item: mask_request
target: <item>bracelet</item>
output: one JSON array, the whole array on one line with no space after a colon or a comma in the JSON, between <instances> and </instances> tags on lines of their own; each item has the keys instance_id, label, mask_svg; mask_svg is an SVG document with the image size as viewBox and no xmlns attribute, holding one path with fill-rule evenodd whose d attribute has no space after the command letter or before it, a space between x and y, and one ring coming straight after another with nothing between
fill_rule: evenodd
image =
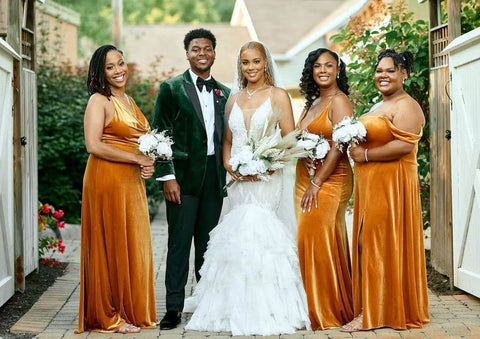
<instances>
[{"instance_id":1,"label":"bracelet","mask_svg":"<svg viewBox=\"0 0 480 339\"><path fill-rule=\"evenodd\" d=\"M312 178L311 183L314 187L315 187L319 189L321 188L321 185L317 185L313 180Z\"/></svg>"},{"instance_id":2,"label":"bracelet","mask_svg":"<svg viewBox=\"0 0 480 339\"><path fill-rule=\"evenodd\" d=\"M364 154L365 158L365 162L368 162L368 148L365 148Z\"/></svg>"}]
</instances>

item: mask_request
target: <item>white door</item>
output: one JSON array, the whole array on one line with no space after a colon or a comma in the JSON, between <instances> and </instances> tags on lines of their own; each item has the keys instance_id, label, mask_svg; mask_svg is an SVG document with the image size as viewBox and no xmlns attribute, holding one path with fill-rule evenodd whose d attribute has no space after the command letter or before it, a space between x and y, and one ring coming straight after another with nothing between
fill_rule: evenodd
<instances>
[{"instance_id":1,"label":"white door","mask_svg":"<svg viewBox=\"0 0 480 339\"><path fill-rule=\"evenodd\" d=\"M451 120L452 136L451 140L452 192L453 249L454 255L454 285L463 290L480 298L480 27L456 39L446 48L450 53L450 69L451 73L450 96L452 101Z\"/></svg>"},{"instance_id":2,"label":"white door","mask_svg":"<svg viewBox=\"0 0 480 339\"><path fill-rule=\"evenodd\" d=\"M24 251L23 255L24 259L24 275L27 275L38 267L38 236L37 203L38 196L37 185L37 131L36 82L36 76L34 72L27 69L22 69L22 122L21 127L23 151L22 156L22 181L23 239Z\"/></svg>"},{"instance_id":3,"label":"white door","mask_svg":"<svg viewBox=\"0 0 480 339\"><path fill-rule=\"evenodd\" d=\"M1 39L0 46L0 306L4 304L14 293L14 242L14 216L13 173L13 115L12 111L13 99L12 76L13 78L13 57L8 45Z\"/></svg>"}]
</instances>

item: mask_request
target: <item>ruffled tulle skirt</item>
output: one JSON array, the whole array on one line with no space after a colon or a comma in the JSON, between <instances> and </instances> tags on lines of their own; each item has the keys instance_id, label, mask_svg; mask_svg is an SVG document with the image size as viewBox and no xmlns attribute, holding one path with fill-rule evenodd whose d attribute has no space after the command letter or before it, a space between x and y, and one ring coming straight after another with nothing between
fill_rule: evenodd
<instances>
[{"instance_id":1,"label":"ruffled tulle skirt","mask_svg":"<svg viewBox=\"0 0 480 339\"><path fill-rule=\"evenodd\" d=\"M295 239L292 233L273 211L258 204L246 203L234 207L223 219L221 223L211 232L204 263L200 271L201 279L195 288L193 296L186 300L184 312L194 312L185 329L189 330L210 331L231 331L233 335L275 335L289 333L294 333L296 329L310 329L305 292L300 273Z\"/></svg>"}]
</instances>

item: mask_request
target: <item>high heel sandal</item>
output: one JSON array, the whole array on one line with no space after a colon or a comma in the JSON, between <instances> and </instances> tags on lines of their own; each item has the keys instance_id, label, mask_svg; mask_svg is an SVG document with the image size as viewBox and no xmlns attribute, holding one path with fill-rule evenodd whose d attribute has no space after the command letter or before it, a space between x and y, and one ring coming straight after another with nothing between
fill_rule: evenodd
<instances>
[{"instance_id":1,"label":"high heel sandal","mask_svg":"<svg viewBox=\"0 0 480 339\"><path fill-rule=\"evenodd\" d=\"M354 332L361 331L363 326L363 314L361 313L351 321L348 323L343 325L340 330L342 332Z\"/></svg>"}]
</instances>

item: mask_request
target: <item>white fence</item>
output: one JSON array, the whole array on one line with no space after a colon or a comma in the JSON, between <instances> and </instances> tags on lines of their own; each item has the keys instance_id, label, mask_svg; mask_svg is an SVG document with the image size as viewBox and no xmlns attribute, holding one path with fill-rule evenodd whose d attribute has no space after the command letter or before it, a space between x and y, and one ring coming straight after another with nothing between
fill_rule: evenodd
<instances>
[{"instance_id":1,"label":"white fence","mask_svg":"<svg viewBox=\"0 0 480 339\"><path fill-rule=\"evenodd\" d=\"M480 298L480 27L470 32L459 37L452 41L446 49L450 54L450 64L451 80L450 85L451 111L451 127L452 131L451 144L452 190L453 251L454 257L454 285Z\"/></svg>"}]
</instances>

